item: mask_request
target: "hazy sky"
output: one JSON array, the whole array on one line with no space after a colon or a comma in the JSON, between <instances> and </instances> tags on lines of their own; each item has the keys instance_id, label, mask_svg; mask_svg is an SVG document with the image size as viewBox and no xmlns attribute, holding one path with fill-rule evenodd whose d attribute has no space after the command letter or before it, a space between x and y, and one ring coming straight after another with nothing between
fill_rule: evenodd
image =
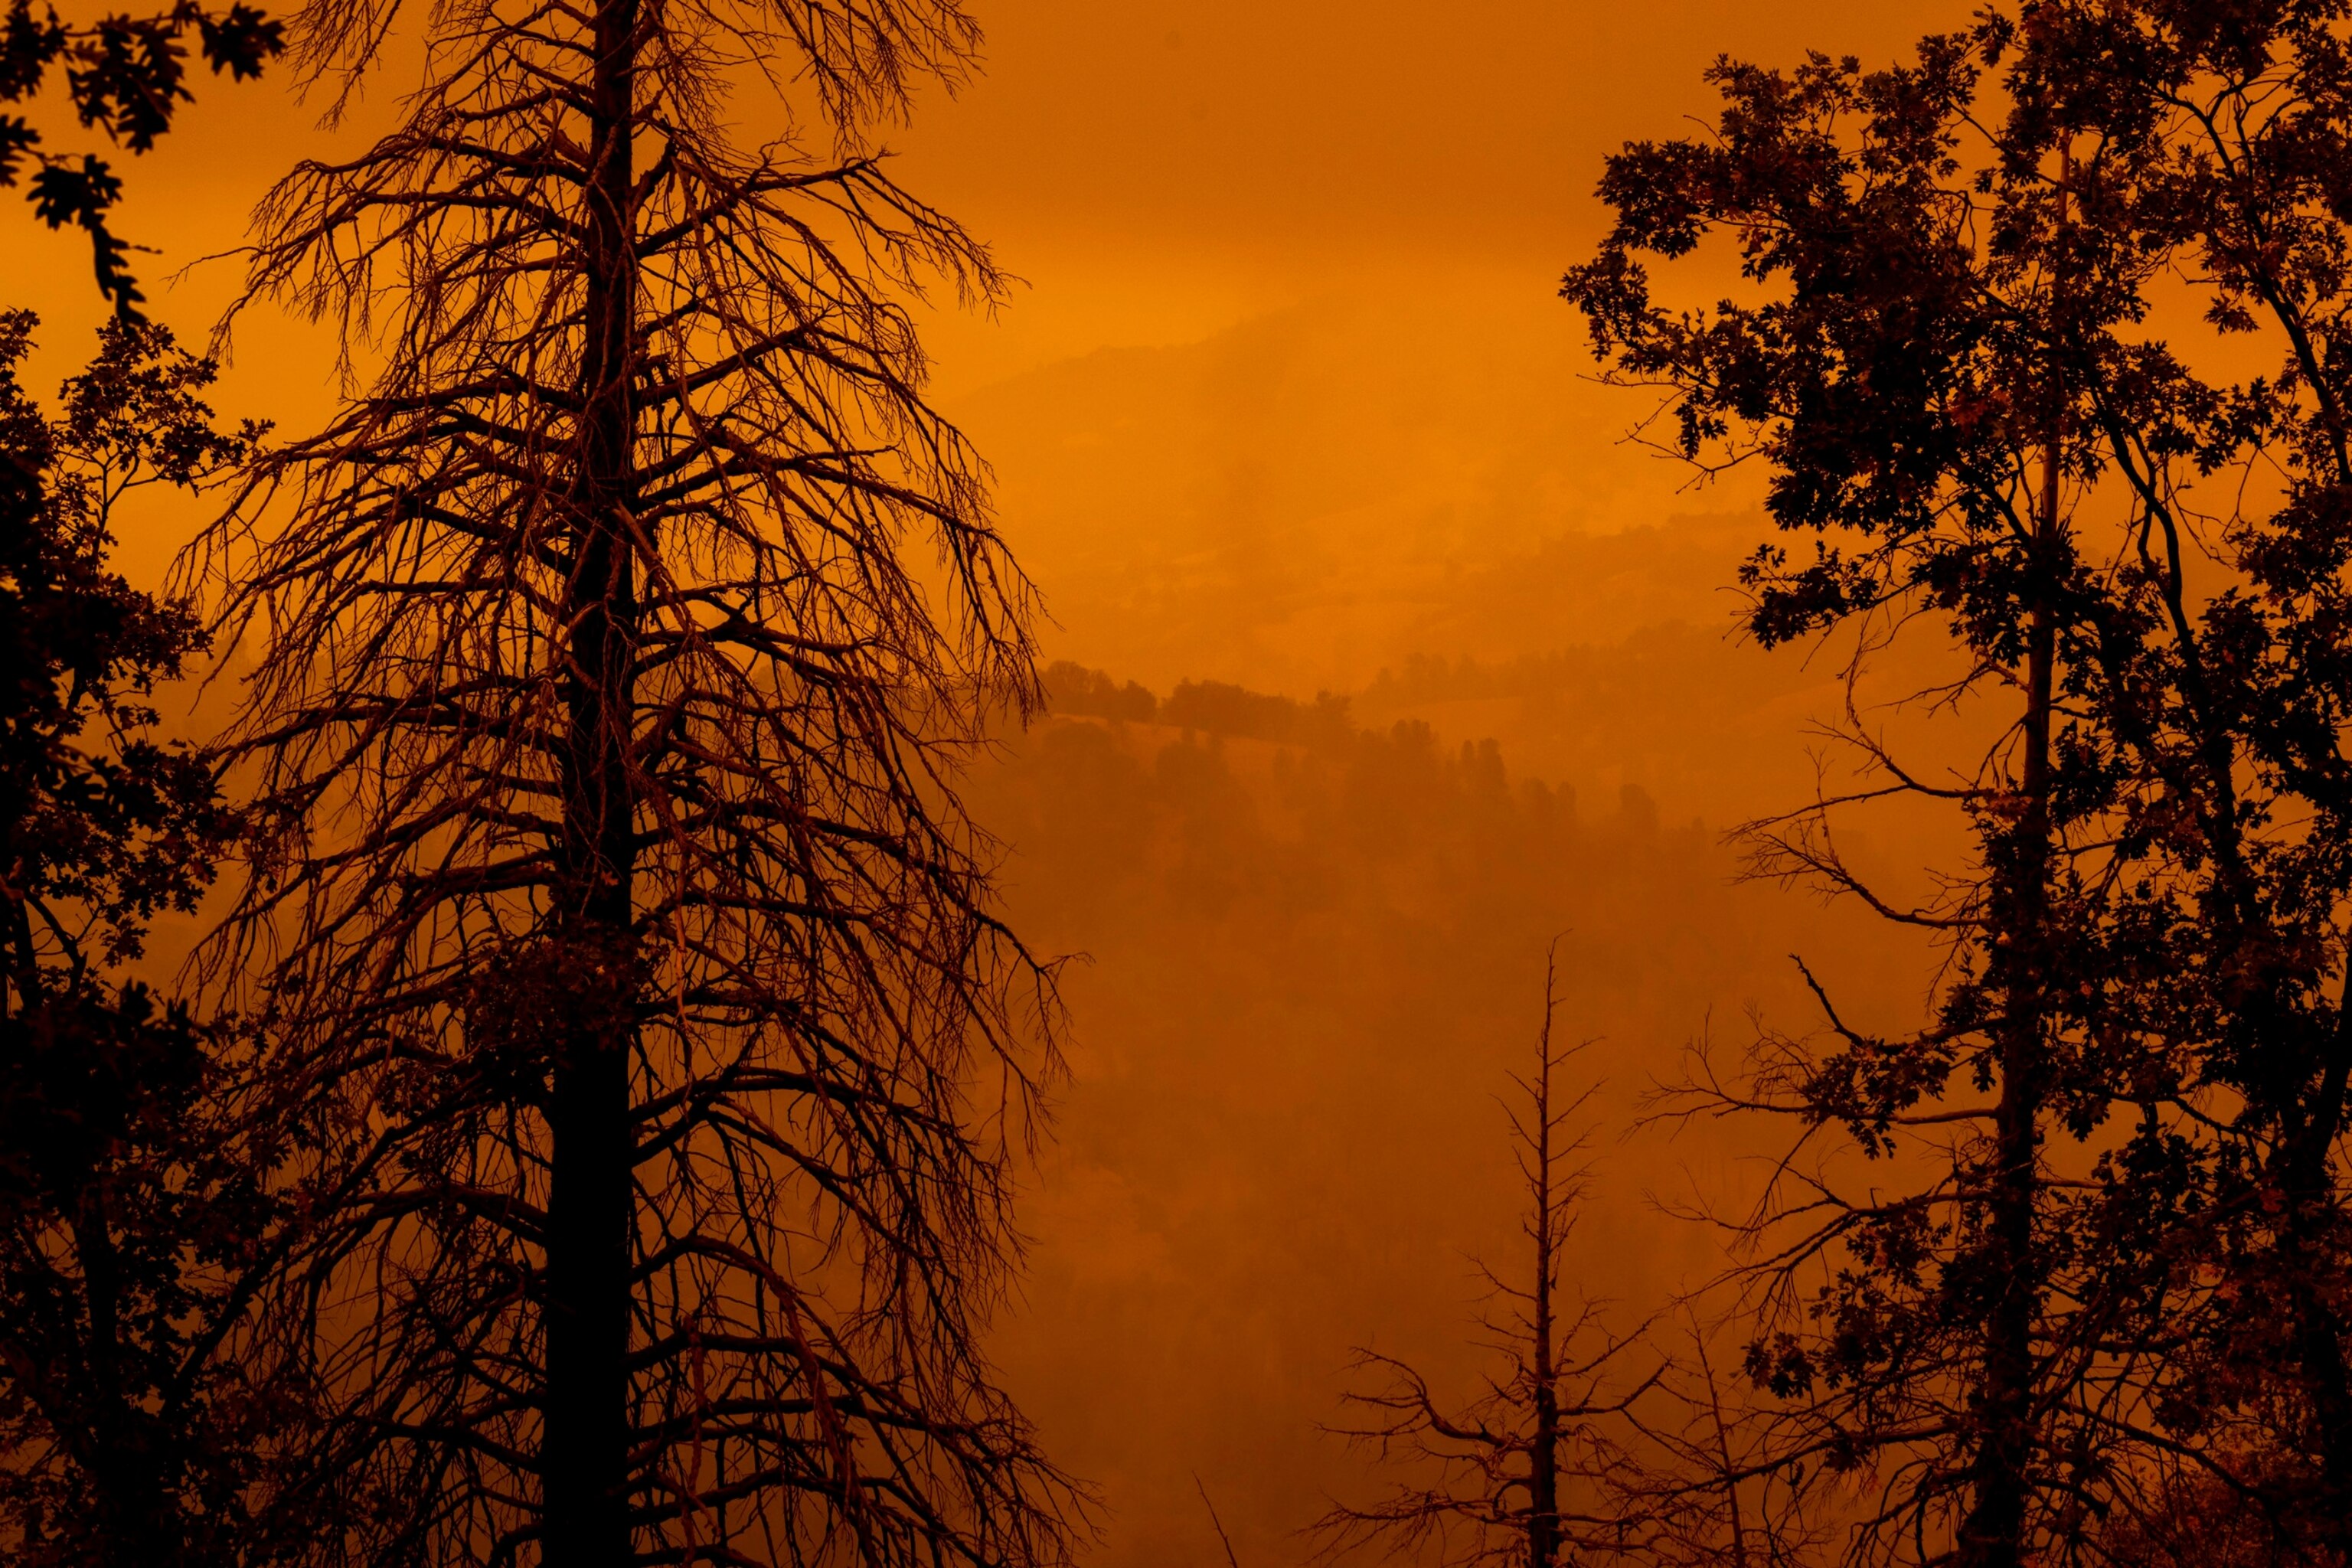
<instances>
[{"instance_id":1,"label":"hazy sky","mask_svg":"<svg viewBox=\"0 0 2352 1568\"><path fill-rule=\"evenodd\" d=\"M1591 189L1601 154L1629 136L1669 134L1708 101L1697 74L1718 53L1790 61L1806 47L1881 56L1924 29L1965 16L1967 4L1873 5L1855 0L1660 0L1640 5L1468 0L1440 5L1310 0L1221 0L1184 5L1112 0L999 0L976 7L988 33L982 73L955 100L924 102L913 125L891 133L907 182L968 222L1030 286L997 323L941 323L942 384L951 391L1092 348L1188 342L1274 307L1370 280L1389 292L1400 337L1422 333L1433 288L1541 292L1597 230ZM200 80L200 101L154 154L132 162L124 231L163 250L147 267L157 273L236 243L252 201L296 154L329 155L354 142L314 131L315 105L294 103L272 82L233 89ZM11 226L12 292L59 321L92 319L82 247L19 222ZM156 303L184 331L208 326L235 274L217 265ZM379 78L357 128L402 85L397 68Z\"/></svg>"},{"instance_id":2,"label":"hazy sky","mask_svg":"<svg viewBox=\"0 0 2352 1568\"><path fill-rule=\"evenodd\" d=\"M1880 59L1971 5L1768 0L984 0L986 73L894 135L905 183L965 221L1026 284L993 320L935 312L939 395L996 464L1003 525L1054 614L1045 649L1157 687L1202 676L1294 694L1368 689L1418 657L1521 670L1519 686L1391 692L1377 719L1428 718L1439 755L1495 734L1509 768L1574 786L1585 828L1496 827L1457 789L1444 831L1387 829L1356 780L1329 781L1328 822L1295 803L1264 748L1195 757L1189 736L1044 737L974 789L1015 852L1006 873L1014 913L1046 950L1092 955L1072 976L1076 1077L1031 1222L1039 1266L1007 1329L1003 1354L1066 1464L1105 1484L1113 1513L1104 1568L1212 1561L1192 1474L1215 1487L1250 1568L1302 1557L1295 1529L1357 1472L1312 1426L1332 1412L1346 1346L1371 1337L1465 1373L1465 1249L1510 1232L1491 1093L1526 1044L1545 938L1579 927L1574 1026L1607 1035L1612 1115L1696 1034L1738 1035L1749 1004L1791 1005L1788 947L1820 940L1828 971L1898 1012L1925 983L1912 955L1776 889L1737 889L1717 830L1745 814L1791 805L1810 778L1805 719L1833 700L1828 672L1728 644L1723 584L1754 531L1749 490L1691 491L1686 472L1622 442L1640 398L1591 385L1580 326L1552 289L1597 237L1600 160L1626 138L1676 134L1711 103L1699 72L1718 53L1791 64L1809 47ZM233 263L164 289L168 270L236 242L251 203L291 159L352 148L268 82L203 85L183 130L132 164L121 228L165 253L142 259L157 316L200 338L234 289ZM84 247L6 214L7 295L49 319L37 384L78 363L98 314ZM260 314L243 331L218 405L301 427L328 405L331 369L317 334ZM1690 1152L1656 1149L1618 1160L1593 1230L1612 1261L1601 1292L1650 1290L1688 1259L1642 1198ZM123 544L134 572L160 564L193 520L160 517Z\"/></svg>"},{"instance_id":3,"label":"hazy sky","mask_svg":"<svg viewBox=\"0 0 2352 1568\"><path fill-rule=\"evenodd\" d=\"M982 12L989 29L987 77L902 137L909 176L968 219L1034 288L997 332L943 335L954 383L1090 347L1185 341L1272 305L1370 281L1385 290L1396 336L1422 336L1444 291L1467 288L1540 294L1598 230L1591 192L1602 154L1629 137L1673 134L1708 100L1698 74L1719 53L1791 60L1807 46L1873 56L1969 8L1811 0L1664 0L1634 5L1543 0L1461 0L1442 5L1334 0L1209 0L1204 5L1007 0Z\"/></svg>"},{"instance_id":4,"label":"hazy sky","mask_svg":"<svg viewBox=\"0 0 2352 1568\"><path fill-rule=\"evenodd\" d=\"M1470 571L1508 561L1563 531L1623 529L1678 510L1741 508L1745 495L1687 494L1688 476L1619 442L1643 405L1591 385L1580 326L1552 289L1599 232L1592 189L1603 155L1628 137L1675 134L1710 102L1698 74L1719 53L1791 62L1808 47L1878 58L1969 6L1784 0L1658 0L1642 5L1469 0L1441 5L1266 0L1172 4L1000 0L978 7L987 33L982 72L952 99L935 92L890 136L905 183L963 220L1024 283L994 316L932 310L938 393L997 460L1007 530L1046 589L1066 652L1157 679L1240 671L1192 654L1246 656L1259 679L1298 689L1360 683L1413 645L1416 609L1365 607L1442 563ZM162 252L141 259L157 315L192 339L207 331L236 288L235 261L209 261L168 288L179 268L236 245L253 202L294 157L345 155L393 102L410 66L382 71L342 134L328 134L278 80L233 88L214 80L156 153L127 163L122 231ZM320 335L263 312L246 318L218 399L224 410L303 427L324 409L331 365ZM47 320L37 385L77 364L98 314L84 245L10 221L11 294ZM1089 597L1093 582L1160 565L1172 555L1209 560L1191 575L1199 605L1162 603L1147 628L1132 603ZM1229 600L1265 596L1268 583L1304 583L1348 605L1279 608L1280 625L1231 637ZM1086 364L1098 350L1186 350L1163 362ZM161 536L124 541L134 571L169 550ZM1275 539L1256 540L1275 500L1286 508ZM1246 535L1250 560L1216 565Z\"/></svg>"}]
</instances>

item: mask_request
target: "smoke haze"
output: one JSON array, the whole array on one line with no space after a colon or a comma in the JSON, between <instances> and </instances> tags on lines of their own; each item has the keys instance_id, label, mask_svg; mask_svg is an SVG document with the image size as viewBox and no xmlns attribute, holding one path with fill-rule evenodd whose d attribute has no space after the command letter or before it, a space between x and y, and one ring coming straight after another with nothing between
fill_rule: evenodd
<instances>
[{"instance_id":1,"label":"smoke haze","mask_svg":"<svg viewBox=\"0 0 2352 1568\"><path fill-rule=\"evenodd\" d=\"M1045 656L1153 693L1150 718L1111 716L1061 672L1062 708L979 770L971 804L1008 848L1003 884L1016 927L1041 951L1071 954L1072 1080L1024 1217L1034 1256L996 1349L1055 1458L1106 1498L1105 1568L1218 1561L1197 1472L1250 1568L1300 1562L1327 1494L1361 1496L1379 1483L1363 1458L1327 1435L1352 1345L1416 1357L1458 1394L1478 1377L1472 1254L1508 1269L1516 1208L1496 1096L1533 1044L1547 940L1569 931L1563 1028L1595 1037L1597 1196L1570 1274L1633 1319L1707 1273L1714 1243L1651 1198L1738 1188L1737 1150L1709 1127L1620 1137L1692 1040L1745 1041L1750 1008L1793 1027L1812 1016L1787 955L1816 952L1863 1017L1916 1018L1933 956L1853 911L1738 878L1727 826L1803 801L1816 778L1810 724L1843 702L1836 650L1759 652L1734 636L1733 570L1766 531L1744 477L1707 488L1627 436L1651 409L1641 395L1600 388L1556 277L1597 238L1599 160L1624 138L1675 133L1710 101L1698 73L1720 51L1786 63L1810 46L1879 58L1969 6L1674 0L1645 6L1496 0L1449 5L995 0L986 74L900 132L903 181L971 226L1025 282L997 316L928 310L940 397L995 467L1002 526L1045 598ZM246 209L290 155L343 145L281 96L216 92L140 171L121 220L153 277L236 242ZM308 328L255 317L215 403L300 428L324 405L331 360ZM10 239L16 291L47 320L37 387L80 360L96 316L82 248L19 222ZM233 291L233 262L150 290L161 318L198 339ZM1323 720L1273 735L1238 699L1169 709L1188 680L1285 698ZM1915 831L1898 820L1856 853L1900 884L1925 858ZM152 575L194 525L174 516L124 542L126 566Z\"/></svg>"}]
</instances>

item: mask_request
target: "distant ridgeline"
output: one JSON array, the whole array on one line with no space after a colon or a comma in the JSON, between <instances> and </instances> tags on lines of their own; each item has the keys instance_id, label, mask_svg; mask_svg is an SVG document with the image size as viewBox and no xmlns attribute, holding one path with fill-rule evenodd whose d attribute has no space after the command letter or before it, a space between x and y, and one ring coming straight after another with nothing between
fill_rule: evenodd
<instances>
[{"instance_id":1,"label":"distant ridgeline","mask_svg":"<svg viewBox=\"0 0 2352 1568\"><path fill-rule=\"evenodd\" d=\"M1444 756L1434 728L1421 719L1407 718L1383 728L1359 727L1347 695L1323 692L1310 701L1256 692L1233 683L1183 680L1164 699L1133 680L1122 682L1107 673L1065 660L1053 663L1045 672L1049 709L1054 715L1162 726L1214 739L1253 740L1386 773L1394 767L1434 767L1454 773L1471 792L1494 796L1511 794L1498 741L1462 742L1455 757ZM1522 778L1516 792L1540 810L1575 816L1576 792L1570 785ZM1620 810L1632 822L1654 826L1657 810L1645 791L1630 784L1621 790Z\"/></svg>"},{"instance_id":2,"label":"distant ridgeline","mask_svg":"<svg viewBox=\"0 0 2352 1568\"><path fill-rule=\"evenodd\" d=\"M1612 677L1623 683L1625 667L1653 653L1653 645L1685 642L1691 633L1681 622L1644 631L1626 643L1601 647L1583 647L1521 656L1501 663L1486 663L1466 656L1455 658L1415 653L1405 658L1402 670L1382 668L1363 694L1368 704L1376 709L1418 703L1499 698L1542 699L1559 693L1591 689ZM1724 639L1709 632L1706 643L1719 645Z\"/></svg>"},{"instance_id":3,"label":"distant ridgeline","mask_svg":"<svg viewBox=\"0 0 2352 1568\"><path fill-rule=\"evenodd\" d=\"M1343 751L1356 742L1362 733L1352 721L1348 697L1324 691L1309 704L1284 697L1254 692L1237 685L1213 681L1182 681L1164 701L1136 681L1117 683L1110 675L1067 661L1050 665L1045 676L1053 712L1163 725L1327 752Z\"/></svg>"}]
</instances>

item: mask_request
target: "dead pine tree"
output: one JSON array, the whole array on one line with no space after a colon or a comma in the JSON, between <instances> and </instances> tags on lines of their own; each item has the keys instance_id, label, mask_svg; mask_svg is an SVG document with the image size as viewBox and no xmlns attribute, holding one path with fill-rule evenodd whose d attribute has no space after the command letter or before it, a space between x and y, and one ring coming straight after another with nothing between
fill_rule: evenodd
<instances>
[{"instance_id":1,"label":"dead pine tree","mask_svg":"<svg viewBox=\"0 0 2352 1568\"><path fill-rule=\"evenodd\" d=\"M1510 1079L1517 1098L1505 1102L1510 1144L1528 1203L1521 1226L1528 1247L1525 1277L1508 1278L1479 1265L1495 1308L1481 1321L1505 1366L1481 1396L1457 1411L1443 1406L1423 1375L1403 1361L1367 1350L1357 1352L1354 1370L1377 1384L1344 1396L1364 1419L1336 1431L1420 1475L1368 1505L1337 1505L1312 1527L1325 1557L1377 1544L1407 1555L1433 1550L1445 1564L1505 1563L1555 1568L1574 1552L1624 1548L1638 1526L1609 1500L1619 1453L1602 1424L1627 1412L1657 1375L1625 1382L1617 1370L1639 1338L1607 1333L1595 1301L1562 1296L1566 1247L1589 1185L1588 1134L1573 1127L1595 1090L1569 1091L1559 1083L1562 1068L1588 1042L1564 1046L1557 1041L1558 942L1548 955L1543 1019L1531 1073Z\"/></svg>"},{"instance_id":2,"label":"dead pine tree","mask_svg":"<svg viewBox=\"0 0 2352 1568\"><path fill-rule=\"evenodd\" d=\"M1705 1321L1685 1301L1685 1347L1662 1360L1654 1393L1628 1415L1626 1458L1612 1482L1619 1509L1642 1520L1641 1558L1662 1568L1753 1568L1829 1561L1836 1556L1835 1530L1818 1519L1803 1479L1780 1461L1784 1432L1769 1405L1758 1401L1737 1368L1718 1360L1727 1338L1738 1335L1741 1322Z\"/></svg>"},{"instance_id":3,"label":"dead pine tree","mask_svg":"<svg viewBox=\"0 0 2352 1568\"><path fill-rule=\"evenodd\" d=\"M282 1294L307 1329L338 1423L313 1484L346 1489L364 1523L319 1555L374 1563L1035 1563L1066 1556L1074 1498L989 1373L979 1335L1013 1255L1007 1188L1055 1061L1053 980L992 912L989 842L960 812L955 773L993 714L1034 706L1030 591L988 521L981 463L924 399L925 362L905 301L931 283L992 297L1000 280L977 242L892 182L872 139L923 83L960 80L979 34L952 3L461 0L423 16L424 77L383 139L346 162L303 163L261 205L247 300L274 300L341 331L355 389L326 429L268 453L242 504L183 563L251 667L230 752L253 775L267 831L214 966L269 1031L268 1072L308 1089L306 1136L344 1202ZM306 68L348 94L401 19L395 0L322 0L299 16L296 47ZM728 133L738 111L780 118L782 138L746 149Z\"/></svg>"}]
</instances>

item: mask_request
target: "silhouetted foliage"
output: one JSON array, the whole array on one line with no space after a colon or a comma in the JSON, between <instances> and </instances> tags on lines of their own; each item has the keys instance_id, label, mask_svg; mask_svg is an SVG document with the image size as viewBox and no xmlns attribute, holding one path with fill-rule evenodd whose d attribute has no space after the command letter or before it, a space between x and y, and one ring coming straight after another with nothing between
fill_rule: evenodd
<instances>
[{"instance_id":1,"label":"silhouetted foliage","mask_svg":"<svg viewBox=\"0 0 2352 1568\"><path fill-rule=\"evenodd\" d=\"M1824 994L1825 1037L1768 1040L1760 1080L1706 1088L1847 1134L1861 1155L1949 1167L1899 1195L1804 1171L1763 1245L1772 1280L1750 1371L1792 1411L1789 1458L1878 1478L1882 1545L1948 1539L1967 1563L2086 1550L2094 1524L2178 1453L2273 1456L2241 1484L2290 1540L2333 1552L2352 1509L2352 1385L2346 1377L2342 1131L2352 1011L2345 1006L2347 616L2346 243L2352 124L2340 5L2135 4L2001 7L1885 71L1816 55L1789 74L1726 61L1710 73L1725 105L1708 138L1628 146L1601 182L1618 223L1598 257L1566 280L1616 375L1666 389L1677 449L1698 462L1765 461L1774 520L1820 537L1811 552L1771 547L1748 563L1752 633L1766 644L1858 624L1864 646L1920 619L1948 628L1973 671L1935 698L1965 713L2003 692L2017 702L1982 761L1942 775L1894 754L1856 711L1848 728L1871 779L1755 833L1759 871L1819 880L1948 936L1954 960L1927 1029L1890 1037L1845 1023ZM1927 907L1881 900L1838 855L1830 813L1894 795L1944 801L1965 815L1979 849ZM1678 258L1715 234L1738 242L1744 295L1702 311L1657 305L1645 258ZM2233 381L2170 346L2168 335L2210 329L2253 340L2271 368Z\"/></svg>"},{"instance_id":2,"label":"silhouetted foliage","mask_svg":"<svg viewBox=\"0 0 2352 1568\"><path fill-rule=\"evenodd\" d=\"M1323 692L1310 704L1284 697L1254 692L1229 682L1181 681L1159 708L1159 722L1320 751L1342 751L1357 733L1345 697Z\"/></svg>"},{"instance_id":3,"label":"silhouetted foliage","mask_svg":"<svg viewBox=\"0 0 2352 1568\"><path fill-rule=\"evenodd\" d=\"M9 982L20 1000L38 997L55 983L74 987L139 952L146 924L159 909L192 910L228 828L208 765L186 749L155 741L152 691L208 644L190 608L135 590L108 565L110 516L127 496L157 486L195 489L232 469L248 449L249 436L220 436L198 395L212 378L212 365L178 353L163 329L116 323L104 331L100 360L68 385L61 417L48 419L16 384L14 373L30 346L33 317L15 311L0 317L0 547L7 614L0 619L0 864L7 867Z\"/></svg>"},{"instance_id":4,"label":"silhouetted foliage","mask_svg":"<svg viewBox=\"0 0 2352 1568\"><path fill-rule=\"evenodd\" d=\"M266 61L282 51L282 25L239 0L217 13L188 0L153 16L110 16L89 26L67 26L46 4L37 14L32 0L13 0L0 26L0 103L22 103L37 96L54 68L62 67L68 100L81 126L100 128L112 142L135 154L147 152L171 126L179 103L193 100L185 82L188 36L194 32L199 56L213 71L240 80L258 77ZM0 114L0 187L17 184L29 166L28 194L36 216L52 229L79 226L91 239L97 286L122 320L138 321L142 295L128 268L129 244L109 227L109 215L121 198L121 180L103 158L48 152L38 132L21 114Z\"/></svg>"},{"instance_id":5,"label":"silhouetted foliage","mask_svg":"<svg viewBox=\"0 0 2352 1568\"><path fill-rule=\"evenodd\" d=\"M242 1115L239 1041L118 973L137 957L158 912L192 913L238 822L222 802L207 759L158 735L153 694L207 644L189 607L134 589L108 564L111 521L126 497L154 488L198 490L243 462L254 434L221 435L201 398L214 368L176 350L163 329L116 321L102 331L99 360L67 384L58 415L45 416L15 380L35 322L22 311L0 317L0 917L6 920L5 991L0 991L0 1550L17 1563L176 1568L263 1562L271 1553L264 1465L302 1414L275 1360L250 1343L248 1315L286 1230L270 1129Z\"/></svg>"},{"instance_id":6,"label":"silhouetted foliage","mask_svg":"<svg viewBox=\"0 0 2352 1568\"><path fill-rule=\"evenodd\" d=\"M1159 707L1158 698L1147 689L1131 679L1121 686L1106 674L1063 659L1047 667L1042 677L1048 705L1054 712L1139 722L1152 722Z\"/></svg>"},{"instance_id":7,"label":"silhouetted foliage","mask_svg":"<svg viewBox=\"0 0 2352 1568\"><path fill-rule=\"evenodd\" d=\"M1181 680L1164 701L1138 682L1115 683L1108 675L1066 661L1057 661L1045 671L1044 681L1054 712L1169 726L1328 752L1344 751L1358 733L1346 697L1325 691L1310 704L1279 695L1256 692L1229 682Z\"/></svg>"},{"instance_id":8,"label":"silhouetted foliage","mask_svg":"<svg viewBox=\"0 0 2352 1568\"><path fill-rule=\"evenodd\" d=\"M2092 1531L2087 1554L2116 1568L2278 1568L2284 1564L2326 1565L2342 1562L2332 1551L2295 1542L2294 1522L2275 1513L2270 1504L2280 1493L2275 1474L2279 1454L2239 1451L2214 1454L2223 1464L2213 1469L2191 1461L2170 1463L2147 1475Z\"/></svg>"}]
</instances>

